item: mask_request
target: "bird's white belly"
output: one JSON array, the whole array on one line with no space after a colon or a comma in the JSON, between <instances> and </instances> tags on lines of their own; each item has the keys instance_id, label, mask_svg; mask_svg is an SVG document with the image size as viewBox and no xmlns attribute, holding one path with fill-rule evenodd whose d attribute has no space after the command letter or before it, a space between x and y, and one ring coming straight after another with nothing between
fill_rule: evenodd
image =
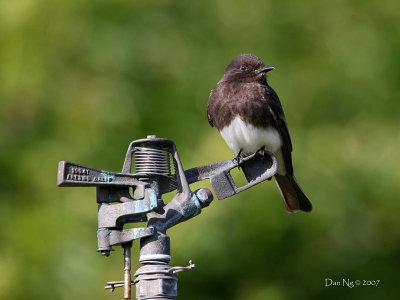
<instances>
[{"instance_id":1,"label":"bird's white belly","mask_svg":"<svg viewBox=\"0 0 400 300\"><path fill-rule=\"evenodd\" d=\"M278 158L279 169L278 173L286 173L281 150L282 142L280 134L276 129L272 127L264 128L256 127L250 124L245 123L238 115L229 125L223 128L220 132L223 138L231 150L238 154L242 148L242 155L251 155L265 145L265 150L272 152Z\"/></svg>"},{"instance_id":2,"label":"bird's white belly","mask_svg":"<svg viewBox=\"0 0 400 300\"><path fill-rule=\"evenodd\" d=\"M221 131L221 135L228 145L230 149L236 153L243 149L243 154L249 155L255 152L263 146L265 146L265 149L272 152L279 150L282 144L281 139L279 132L275 129L271 127L266 128L262 128L256 127L250 124L245 123L238 115L231 123L229 126L224 127Z\"/></svg>"}]
</instances>

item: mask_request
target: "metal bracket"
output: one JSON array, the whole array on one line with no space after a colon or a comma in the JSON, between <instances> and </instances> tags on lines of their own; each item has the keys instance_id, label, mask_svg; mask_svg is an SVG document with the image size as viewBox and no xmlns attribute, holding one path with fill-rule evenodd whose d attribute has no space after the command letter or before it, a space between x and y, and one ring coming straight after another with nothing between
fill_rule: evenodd
<instances>
[{"instance_id":1,"label":"metal bracket","mask_svg":"<svg viewBox=\"0 0 400 300\"><path fill-rule=\"evenodd\" d=\"M277 172L278 166L277 159L271 152L265 151L264 154L257 152L247 157L240 159L239 165L233 160L227 160L209 164L190 169L185 171L185 174L189 184L202 180L209 179L214 192L220 200L234 195L250 188L259 183L269 179ZM242 168L248 183L248 184L238 188L229 171L239 166Z\"/></svg>"},{"instance_id":2,"label":"metal bracket","mask_svg":"<svg viewBox=\"0 0 400 300\"><path fill-rule=\"evenodd\" d=\"M153 189L149 188L145 188L145 194L144 199L140 200L134 200L116 204L100 203L98 210L98 228L108 227L110 228L123 226L126 222L126 218L137 215L144 215L149 212L154 210L158 204L156 195Z\"/></svg>"}]
</instances>

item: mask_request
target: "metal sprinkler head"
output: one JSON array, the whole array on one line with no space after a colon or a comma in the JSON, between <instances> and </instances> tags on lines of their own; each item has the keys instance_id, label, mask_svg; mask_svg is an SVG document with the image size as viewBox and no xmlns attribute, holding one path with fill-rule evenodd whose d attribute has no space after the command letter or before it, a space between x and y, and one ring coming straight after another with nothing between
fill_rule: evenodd
<instances>
[{"instance_id":1,"label":"metal sprinkler head","mask_svg":"<svg viewBox=\"0 0 400 300\"><path fill-rule=\"evenodd\" d=\"M176 273L186 270L192 270L195 266L190 259L188 267L171 267L169 263L170 259L170 239L166 232L170 228L199 214L203 208L209 206L213 199L213 193L207 188L191 191L189 185L198 181L209 179L213 190L218 199L224 199L252 187L257 184L272 177L277 172L277 160L270 152L255 153L237 162L233 160L222 161L193 168L185 171L183 167L175 145L171 140L158 138L154 135L150 135L145 139L136 140L130 143L121 172L111 172L92 168L66 161L59 162L57 184L61 187L91 186L96 188L98 208L98 251L104 256L109 256L114 246L121 246L124 250L124 280L107 282L106 289L113 291L119 287L124 287L124 299L131 299L131 285L136 285L136 299L175 299L177 292L177 280ZM131 280L131 251L132 241L140 238L140 262L144 265L133 274L137 279ZM239 165L249 183L241 187L237 186L230 172ZM147 227L123 229L127 223L147 222ZM176 190L174 198L166 205L162 199L162 195Z\"/></svg>"}]
</instances>

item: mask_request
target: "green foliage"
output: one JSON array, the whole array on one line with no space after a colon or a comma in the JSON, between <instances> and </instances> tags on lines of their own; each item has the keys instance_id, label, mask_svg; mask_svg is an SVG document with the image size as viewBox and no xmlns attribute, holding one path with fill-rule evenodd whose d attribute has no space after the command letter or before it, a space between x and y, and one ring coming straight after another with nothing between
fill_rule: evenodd
<instances>
[{"instance_id":1,"label":"green foliage","mask_svg":"<svg viewBox=\"0 0 400 300\"><path fill-rule=\"evenodd\" d=\"M240 52L251 52L276 68L268 79L281 98L293 137L295 174L314 205L314 212L290 215L285 212L274 182L267 182L230 199L214 202L197 217L170 230L174 265L183 265L191 258L197 265L196 271L179 274L179 296L184 299L399 299L400 205L400 166L397 152L400 147L399 99L400 61L400 11L396 0L349 1L316 0L296 1L238 1L72 0L0 1L0 299L121 299L121 291L111 296L101 288L107 280L122 280L122 253L119 249L106 259L96 253L96 209L94 189L59 189L55 183L58 160L69 160L109 171L120 171L128 142L152 134L171 139L176 143L185 168L234 157L216 131L208 125L206 115L208 95L233 57ZM325 279L381 280L379 287L324 287ZM133 250L136 268L138 248L137 242ZM208 186L203 182L195 187Z\"/></svg>"}]
</instances>

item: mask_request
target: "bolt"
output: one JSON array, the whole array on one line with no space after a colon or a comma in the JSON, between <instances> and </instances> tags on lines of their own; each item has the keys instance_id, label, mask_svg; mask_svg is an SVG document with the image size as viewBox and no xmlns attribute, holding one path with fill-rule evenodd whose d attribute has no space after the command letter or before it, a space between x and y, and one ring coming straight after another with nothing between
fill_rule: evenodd
<instances>
[{"instance_id":1,"label":"bolt","mask_svg":"<svg viewBox=\"0 0 400 300\"><path fill-rule=\"evenodd\" d=\"M157 138L156 135L149 135L148 134L147 139L156 139Z\"/></svg>"},{"instance_id":2,"label":"bolt","mask_svg":"<svg viewBox=\"0 0 400 300\"><path fill-rule=\"evenodd\" d=\"M209 206L209 205L213 200L213 195L209 188L203 188L201 189L199 189L194 192L200 202L202 208Z\"/></svg>"},{"instance_id":3,"label":"bolt","mask_svg":"<svg viewBox=\"0 0 400 300\"><path fill-rule=\"evenodd\" d=\"M101 253L102 256L104 256L108 257L110 254L110 250L102 250Z\"/></svg>"}]
</instances>

